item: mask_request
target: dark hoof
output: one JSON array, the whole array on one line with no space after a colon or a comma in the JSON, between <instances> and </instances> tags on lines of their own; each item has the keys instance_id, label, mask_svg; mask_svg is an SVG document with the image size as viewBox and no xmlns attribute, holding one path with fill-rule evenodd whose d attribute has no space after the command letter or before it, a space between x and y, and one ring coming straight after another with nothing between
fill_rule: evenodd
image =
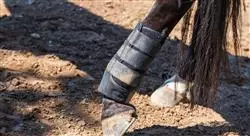
<instances>
[{"instance_id":1,"label":"dark hoof","mask_svg":"<svg viewBox=\"0 0 250 136\"><path fill-rule=\"evenodd\" d=\"M134 107L132 106L119 103L116 102L111 100L105 99L103 101L102 120L102 125L103 135L106 136L122 136L134 122L136 118L136 112Z\"/></svg>"}]
</instances>

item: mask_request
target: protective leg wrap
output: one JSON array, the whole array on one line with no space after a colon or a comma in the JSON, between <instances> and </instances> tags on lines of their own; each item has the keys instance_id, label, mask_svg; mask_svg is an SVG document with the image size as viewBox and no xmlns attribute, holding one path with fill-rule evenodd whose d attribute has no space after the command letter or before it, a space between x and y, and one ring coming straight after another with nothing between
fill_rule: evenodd
<instances>
[{"instance_id":1,"label":"protective leg wrap","mask_svg":"<svg viewBox=\"0 0 250 136\"><path fill-rule=\"evenodd\" d=\"M139 23L132 32L115 55L111 60L108 65L106 69L98 89L104 96L110 99L120 102L125 102L129 96L130 92L139 85L140 81L146 70L148 66L153 59L156 54L161 48L162 45L166 38L160 33L142 25L143 24Z\"/></svg>"}]
</instances>

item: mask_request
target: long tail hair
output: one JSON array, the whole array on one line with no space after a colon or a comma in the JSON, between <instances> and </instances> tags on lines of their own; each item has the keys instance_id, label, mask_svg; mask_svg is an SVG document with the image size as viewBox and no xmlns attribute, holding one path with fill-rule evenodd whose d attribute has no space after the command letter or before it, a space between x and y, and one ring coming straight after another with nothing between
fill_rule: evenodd
<instances>
[{"instance_id":1,"label":"long tail hair","mask_svg":"<svg viewBox=\"0 0 250 136\"><path fill-rule=\"evenodd\" d=\"M192 103L196 103L204 105L210 105L214 100L217 90L219 83L219 77L222 69L229 69L229 68L226 50L230 44L227 40L229 36L229 28L232 32L233 45L236 56L238 55L238 50L240 46L240 41L239 43L240 35L241 10L244 0L197 0L197 7L194 13L193 25L192 26L191 47L193 50L193 55L191 60L193 66L188 70L186 74L191 76L194 85L191 90L192 99ZM182 30L182 34L183 42L187 40L191 15L191 11L186 14L184 20L184 24Z\"/></svg>"}]
</instances>

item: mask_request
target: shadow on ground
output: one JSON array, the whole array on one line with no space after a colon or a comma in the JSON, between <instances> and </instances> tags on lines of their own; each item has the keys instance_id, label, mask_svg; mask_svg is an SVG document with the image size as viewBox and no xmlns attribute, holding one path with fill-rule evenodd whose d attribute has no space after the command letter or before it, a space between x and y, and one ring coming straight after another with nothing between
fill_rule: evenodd
<instances>
[{"instance_id":1,"label":"shadow on ground","mask_svg":"<svg viewBox=\"0 0 250 136\"><path fill-rule=\"evenodd\" d=\"M202 136L221 135L230 135L228 134L235 135L240 135L240 133L238 131L231 127L227 125L215 125L217 124L212 125L210 124L209 126L203 125L197 125L190 127L182 128L163 126L155 125L151 127L135 130L134 132L128 133L127 132L126 136L141 136L139 135L146 136L164 136L168 135L175 136L182 136L186 135L191 136Z\"/></svg>"},{"instance_id":2,"label":"shadow on ground","mask_svg":"<svg viewBox=\"0 0 250 136\"><path fill-rule=\"evenodd\" d=\"M2 51L2 55L7 54L7 58L16 52L21 53L24 57L29 51L34 56L38 58L48 55L75 64L80 71L85 71L95 78L95 81L77 75L64 77L56 77L52 79L45 79L35 72L27 71L15 71L4 65L1 65L1 80L0 99L2 104L0 108L0 132L5 133L27 135L46 135L50 130L55 129L53 124L57 123L69 128L74 124L79 127L80 131L84 131L91 128L96 128L96 131L100 131L99 117L95 116L99 111L100 106L99 95L95 91L103 71L110 59L120 46L131 30L126 29L118 25L113 24L94 14L85 9L65 0L37 0L30 3L26 3L20 0L5 0L5 4L12 15L0 17L0 46ZM249 111L245 99L248 97L240 98L242 95L235 94L228 96L226 92L222 97L226 97L219 104L223 107L218 106L214 109L233 125L233 127L225 125L213 125L209 126L201 125L185 128L180 128L161 126L154 126L147 128L136 130L126 135L205 135L209 130L209 134L219 135L229 131L237 133L247 133L250 120L248 115ZM161 62L170 63L171 59L164 57L165 53L174 54L178 51L164 50L171 49L177 49L174 47L164 47L162 53L158 56L146 76L157 77L160 79L158 74L162 69L166 69L165 65L157 67ZM35 80L42 80L46 83L53 82L57 82L58 87L52 88L34 87L25 82L30 77ZM54 115L53 117L41 116L42 115ZM230 99L228 103L224 103L226 99ZM50 61L56 63L56 59ZM86 121L81 123L82 118ZM8 85L14 86L11 89ZM241 107L241 111L236 111ZM233 116L238 116L235 118L230 118ZM53 90L58 90L53 93ZM51 71L48 69L41 69L46 70ZM21 111L25 109L28 111ZM234 102L240 102L235 104Z\"/></svg>"},{"instance_id":3,"label":"shadow on ground","mask_svg":"<svg viewBox=\"0 0 250 136\"><path fill-rule=\"evenodd\" d=\"M31 61L28 56L33 56L38 59L45 56L49 58L59 58L44 63L45 65L51 63L56 66L41 66L39 62L38 68L33 68L33 63L30 68L25 69L21 66L7 63L1 65L1 99L5 106L8 104L10 110L5 111L6 107L1 108L1 120L0 127L1 133L10 132L28 135L44 135L49 130L53 129L53 123L60 123L69 127L74 123L80 122L79 127L83 124L82 129L99 126L99 117L91 116L93 111L98 112L99 106L99 95L93 90L96 90L96 84L99 80L106 65L109 60L119 47L130 31L102 19L102 18L91 13L87 10L65 0L57 0L53 1L47 0L25 1L5 0L4 4L11 14L0 18L0 41L2 61L14 61L7 59L13 54L17 54L14 58L18 59L28 57L23 60ZM63 60L71 65L76 65L79 71L85 71L91 74L97 81L90 80L78 75L70 70L66 71L74 74L66 77L61 77L56 73L52 75L44 75L40 73L39 69L53 73L57 70L58 59ZM56 86L48 87L44 87L39 82L44 80L44 84L55 82ZM40 81L36 84L37 88L28 83L28 79ZM39 115L44 115L44 112L48 112L48 115L53 113L55 117L42 117ZM54 118L61 118L62 122L56 122ZM32 111L25 112L21 110L29 109ZM51 111L45 111L47 106ZM61 69L67 68L62 65Z\"/></svg>"}]
</instances>

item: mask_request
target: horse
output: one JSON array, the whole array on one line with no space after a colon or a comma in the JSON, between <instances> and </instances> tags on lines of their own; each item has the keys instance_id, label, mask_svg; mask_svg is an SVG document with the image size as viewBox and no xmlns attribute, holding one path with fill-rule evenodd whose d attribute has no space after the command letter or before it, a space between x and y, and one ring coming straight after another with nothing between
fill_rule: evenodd
<instances>
[{"instance_id":1,"label":"horse","mask_svg":"<svg viewBox=\"0 0 250 136\"><path fill-rule=\"evenodd\" d=\"M102 125L104 135L123 135L136 118L135 109L129 102L135 88L139 86L140 80L146 71L148 66L161 47L166 38L184 15L184 21L182 29L182 40L185 44L191 29L191 33L189 52L184 61L180 63L180 67L177 74L165 81L163 85L152 94L151 99L155 106L172 106L176 104L185 97L189 98L192 105L199 104L206 106L211 105L214 101L219 83L219 76L222 70L220 69L229 70L229 64L225 51L229 45L227 41L228 37L229 28L232 29L233 44L236 55L240 46L239 41L242 4L244 6L244 0L156 0L149 12L141 22L139 22L109 63L105 71L98 90L103 94ZM173 93L178 93L179 99L175 99ZM193 21L192 26L188 25Z\"/></svg>"}]
</instances>

